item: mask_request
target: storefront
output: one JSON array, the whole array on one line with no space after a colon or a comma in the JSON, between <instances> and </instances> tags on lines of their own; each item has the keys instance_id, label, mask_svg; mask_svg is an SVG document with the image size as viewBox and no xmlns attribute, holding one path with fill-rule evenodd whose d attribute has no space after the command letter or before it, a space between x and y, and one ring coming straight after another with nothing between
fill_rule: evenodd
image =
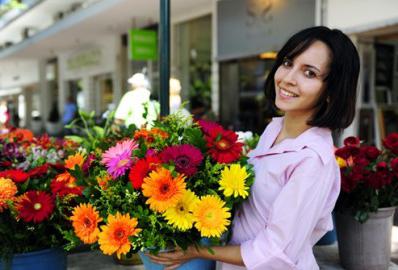
<instances>
[{"instance_id":1,"label":"storefront","mask_svg":"<svg viewBox=\"0 0 398 270\"><path fill-rule=\"evenodd\" d=\"M398 9L398 2L385 0L376 2L370 1L359 4L354 0L346 1L339 0L335 1L328 1L326 17L326 24L333 28L338 28L350 35L357 47L361 58L361 71L358 91L357 113L353 124L346 130L342 137L353 135L359 136L366 143L380 147L382 140L387 134L398 131ZM351 15L355 11L356 16Z\"/></svg>"}]
</instances>

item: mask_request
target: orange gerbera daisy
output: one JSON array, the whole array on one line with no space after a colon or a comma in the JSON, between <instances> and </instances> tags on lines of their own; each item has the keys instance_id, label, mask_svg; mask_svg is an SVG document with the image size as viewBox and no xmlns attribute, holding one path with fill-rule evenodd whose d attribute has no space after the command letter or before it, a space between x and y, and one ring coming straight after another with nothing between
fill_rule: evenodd
<instances>
[{"instance_id":1,"label":"orange gerbera daisy","mask_svg":"<svg viewBox=\"0 0 398 270\"><path fill-rule=\"evenodd\" d=\"M98 223L103 220L99 217L99 213L91 204L87 203L88 204L81 204L75 207L72 213L72 217L70 218L72 221L72 225L74 229L75 234L86 244L91 244L97 241L100 232L98 228Z\"/></svg>"},{"instance_id":2,"label":"orange gerbera daisy","mask_svg":"<svg viewBox=\"0 0 398 270\"><path fill-rule=\"evenodd\" d=\"M11 179L0 177L0 213L9 207L8 206L7 201L16 199L14 197L17 192L17 187L13 181Z\"/></svg>"},{"instance_id":3,"label":"orange gerbera daisy","mask_svg":"<svg viewBox=\"0 0 398 270\"><path fill-rule=\"evenodd\" d=\"M70 155L65 161L65 168L72 170L74 170L76 165L81 168L83 166L84 162L84 156L80 153L79 152L74 155Z\"/></svg>"},{"instance_id":4,"label":"orange gerbera daisy","mask_svg":"<svg viewBox=\"0 0 398 270\"><path fill-rule=\"evenodd\" d=\"M158 169L150 173L148 177L145 178L143 183L142 188L143 195L150 198L146 202L150 207L151 209L159 212L163 212L170 207L174 207L180 199L181 200L186 189L186 184L184 181L185 177L181 174L177 174L179 175L173 179L170 171L160 166Z\"/></svg>"},{"instance_id":5,"label":"orange gerbera daisy","mask_svg":"<svg viewBox=\"0 0 398 270\"><path fill-rule=\"evenodd\" d=\"M108 224L101 227L101 231L99 235L99 239L98 241L101 250L104 254L111 255L116 252L118 259L123 254L130 252L131 244L128 237L137 236L141 229L137 228L138 223L136 218L131 218L128 213L123 215L118 212L117 211L116 215L108 215Z\"/></svg>"}]
</instances>

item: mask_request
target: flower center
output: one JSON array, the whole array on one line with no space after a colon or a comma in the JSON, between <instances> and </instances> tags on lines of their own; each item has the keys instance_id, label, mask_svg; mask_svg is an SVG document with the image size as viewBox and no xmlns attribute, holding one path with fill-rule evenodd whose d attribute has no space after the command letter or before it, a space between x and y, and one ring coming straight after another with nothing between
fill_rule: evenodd
<instances>
[{"instance_id":1,"label":"flower center","mask_svg":"<svg viewBox=\"0 0 398 270\"><path fill-rule=\"evenodd\" d=\"M123 238L125 235L125 234L124 230L120 229L116 230L114 234L115 238L119 240Z\"/></svg>"},{"instance_id":2,"label":"flower center","mask_svg":"<svg viewBox=\"0 0 398 270\"><path fill-rule=\"evenodd\" d=\"M160 187L160 192L163 194L165 194L169 192L170 188L171 187L167 184L162 184Z\"/></svg>"},{"instance_id":3,"label":"flower center","mask_svg":"<svg viewBox=\"0 0 398 270\"><path fill-rule=\"evenodd\" d=\"M221 140L217 142L217 147L222 150L225 150L229 148L230 146L229 142L227 140L223 139L221 139Z\"/></svg>"},{"instance_id":4,"label":"flower center","mask_svg":"<svg viewBox=\"0 0 398 270\"><path fill-rule=\"evenodd\" d=\"M129 161L128 159L123 159L119 161L117 165L118 168L125 166Z\"/></svg>"},{"instance_id":5,"label":"flower center","mask_svg":"<svg viewBox=\"0 0 398 270\"><path fill-rule=\"evenodd\" d=\"M179 156L176 160L176 165L179 167L184 168L188 166L190 162L190 160L187 156L183 155L185 156Z\"/></svg>"},{"instance_id":6,"label":"flower center","mask_svg":"<svg viewBox=\"0 0 398 270\"><path fill-rule=\"evenodd\" d=\"M84 217L84 223L85 227L91 227L92 223L90 219L86 217L85 219Z\"/></svg>"},{"instance_id":7,"label":"flower center","mask_svg":"<svg viewBox=\"0 0 398 270\"><path fill-rule=\"evenodd\" d=\"M40 210L42 207L43 206L39 203L35 203L34 205L34 209L36 210Z\"/></svg>"}]
</instances>

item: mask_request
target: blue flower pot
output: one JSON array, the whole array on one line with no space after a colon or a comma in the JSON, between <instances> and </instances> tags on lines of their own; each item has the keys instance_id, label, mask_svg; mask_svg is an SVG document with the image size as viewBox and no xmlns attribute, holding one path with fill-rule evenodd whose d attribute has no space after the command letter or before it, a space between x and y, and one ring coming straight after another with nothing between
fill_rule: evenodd
<instances>
[{"instance_id":1,"label":"blue flower pot","mask_svg":"<svg viewBox=\"0 0 398 270\"><path fill-rule=\"evenodd\" d=\"M14 255L11 265L11 270L67 270L67 260L66 253L61 249L55 248L38 251ZM0 270L6 270L5 266L3 262L0 262Z\"/></svg>"},{"instance_id":2,"label":"blue flower pot","mask_svg":"<svg viewBox=\"0 0 398 270\"><path fill-rule=\"evenodd\" d=\"M176 269L181 270L214 270L215 268L215 261L209 260L199 259L195 259L187 262ZM159 264L153 263L148 256L141 252L139 252L139 255L143 263L146 270L163 270L164 266Z\"/></svg>"}]
</instances>

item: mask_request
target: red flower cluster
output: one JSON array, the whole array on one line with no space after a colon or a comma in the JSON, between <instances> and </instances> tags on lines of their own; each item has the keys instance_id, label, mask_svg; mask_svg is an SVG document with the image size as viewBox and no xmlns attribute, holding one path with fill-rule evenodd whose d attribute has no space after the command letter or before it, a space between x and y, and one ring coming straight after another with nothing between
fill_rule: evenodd
<instances>
[{"instance_id":1,"label":"red flower cluster","mask_svg":"<svg viewBox=\"0 0 398 270\"><path fill-rule=\"evenodd\" d=\"M394 175L398 175L398 158L392 159L390 162L384 153L373 146L360 145L359 139L355 137L349 137L344 140L344 147L337 149L335 155L343 161L340 162L341 174L342 190L347 193L350 193L360 185L374 189L380 189L392 183ZM388 145L391 152L394 149L398 150L398 139L397 142L394 134L394 138L388 137L384 141L384 146Z\"/></svg>"}]
</instances>

